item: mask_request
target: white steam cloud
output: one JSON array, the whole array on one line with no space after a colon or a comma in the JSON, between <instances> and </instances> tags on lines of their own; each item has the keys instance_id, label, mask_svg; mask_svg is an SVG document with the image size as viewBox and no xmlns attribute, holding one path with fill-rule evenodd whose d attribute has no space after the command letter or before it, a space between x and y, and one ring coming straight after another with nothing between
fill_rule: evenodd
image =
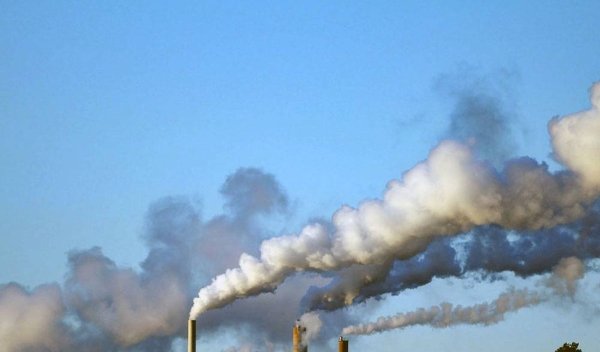
<instances>
[{"instance_id":1,"label":"white steam cloud","mask_svg":"<svg viewBox=\"0 0 600 352\"><path fill-rule=\"evenodd\" d=\"M569 171L550 173L547 166L526 158L513 160L500 172L476 158L468 147L454 141L444 141L431 151L428 158L405 173L402 180L390 180L382 199L365 201L356 208L344 206L333 215L333 231L320 224L306 225L299 234L269 239L261 242L259 258L244 253L240 258L238 268L230 269L214 278L212 283L199 291L190 313L192 320L208 310L228 305L237 299L272 291L289 276L301 271L339 271L352 266L374 265L389 269L389 263L405 260L425 251L432 242L441 236L453 236L473 230L476 226L495 225L507 230L526 231L537 231L572 222L585 216L600 192L600 114L600 83L591 88L592 109L550 121L549 128L554 155ZM346 296L345 302L352 302L352 296Z\"/></svg>"},{"instance_id":2,"label":"white steam cloud","mask_svg":"<svg viewBox=\"0 0 600 352\"><path fill-rule=\"evenodd\" d=\"M302 345L308 345L308 342L315 339L319 335L320 331L323 326L323 322L320 318L319 314L315 312L309 312L302 315L298 320L298 324L306 329L301 335L302 341L301 340Z\"/></svg>"}]
</instances>

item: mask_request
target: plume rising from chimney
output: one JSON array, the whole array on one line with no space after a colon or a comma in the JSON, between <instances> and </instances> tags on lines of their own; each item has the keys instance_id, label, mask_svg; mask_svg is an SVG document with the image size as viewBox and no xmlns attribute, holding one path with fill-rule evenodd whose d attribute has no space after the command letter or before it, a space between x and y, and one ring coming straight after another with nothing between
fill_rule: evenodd
<instances>
[{"instance_id":1,"label":"plume rising from chimney","mask_svg":"<svg viewBox=\"0 0 600 352\"><path fill-rule=\"evenodd\" d=\"M501 170L496 170L489 163L477 159L468 146L454 141L443 141L431 151L428 158L403 174L402 179L389 181L382 199L366 200L357 207L343 206L332 217L332 228L316 223L305 226L298 234L272 238L262 241L259 258L242 253L238 268L227 270L199 291L190 313L192 320L207 310L223 307L238 299L273 291L289 276L301 271L332 272L367 267L384 273L367 274L365 281L353 280L355 284L368 285L373 277L385 277L392 263L405 261L422 253L437 239L443 236L456 236L483 226L493 226L513 232L537 231L571 223L584 217L600 194L600 120L600 82L590 89L592 108L582 112L551 120L548 125L554 157L567 169L552 173L546 164L527 158L513 159ZM352 304L360 288L351 287L352 291L342 292L343 304L335 307ZM540 270L547 273L554 262Z\"/></svg>"},{"instance_id":2,"label":"plume rising from chimney","mask_svg":"<svg viewBox=\"0 0 600 352\"><path fill-rule=\"evenodd\" d=\"M293 352L307 352L308 350L307 346L304 340L303 335L306 331L306 327L302 326L298 321L295 326L293 328Z\"/></svg>"}]
</instances>

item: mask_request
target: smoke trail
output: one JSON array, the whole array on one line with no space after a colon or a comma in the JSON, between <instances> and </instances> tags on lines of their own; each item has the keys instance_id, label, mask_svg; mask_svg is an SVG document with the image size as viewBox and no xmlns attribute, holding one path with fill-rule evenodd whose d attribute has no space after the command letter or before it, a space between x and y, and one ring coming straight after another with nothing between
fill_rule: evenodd
<instances>
[{"instance_id":1,"label":"smoke trail","mask_svg":"<svg viewBox=\"0 0 600 352\"><path fill-rule=\"evenodd\" d=\"M446 302L428 309L421 308L409 313L400 313L393 316L377 318L376 322L345 327L342 331L342 335L368 335L389 330L418 325L424 325L439 328L462 324L479 325L488 325L495 324L503 320L506 313L515 312L523 308L539 304L548 299L548 295L525 289L519 290L512 289L499 295L497 299L489 303L480 304L468 307L456 306ZM562 260L554 269L554 273L546 281L546 285L554 290L555 294L561 295L568 294L572 297L578 280L583 277L583 264L578 258L570 257Z\"/></svg>"},{"instance_id":2,"label":"smoke trail","mask_svg":"<svg viewBox=\"0 0 600 352\"><path fill-rule=\"evenodd\" d=\"M246 254L240 257L238 268L230 269L214 278L211 284L201 289L190 312L190 317L195 318L208 310L225 306L237 299L272 291L289 276L300 271L337 271L356 265L382 265L398 260L405 260L425 251L429 244L440 236L454 236L484 225L494 225L518 231L545 229L572 222L585 216L594 200L600 193L600 165L596 163L600 156L600 83L591 88L592 109L550 121L549 129L555 158L567 167L567 171L551 173L546 166L528 158L513 160L499 173L486 163L476 160L467 146L454 142L444 141L431 151L428 158L403 175L403 180L390 180L382 200L366 200L355 209L345 205L333 215L333 233L320 224L307 225L299 234L269 239L261 242L259 258Z\"/></svg>"},{"instance_id":3,"label":"smoke trail","mask_svg":"<svg viewBox=\"0 0 600 352\"><path fill-rule=\"evenodd\" d=\"M490 303L484 303L468 307L454 306L450 303L444 302L438 306L434 306L426 310L422 308L412 312L406 313L402 313L389 317L379 317L376 322L367 324L361 324L347 327L342 330L343 335L366 335L398 328L416 325L427 325L439 328L461 324L478 324L487 325L494 324L502 320L505 313L517 311L521 308L539 303L540 299L536 292L530 292L526 290L512 290L501 294L497 299Z\"/></svg>"}]
</instances>

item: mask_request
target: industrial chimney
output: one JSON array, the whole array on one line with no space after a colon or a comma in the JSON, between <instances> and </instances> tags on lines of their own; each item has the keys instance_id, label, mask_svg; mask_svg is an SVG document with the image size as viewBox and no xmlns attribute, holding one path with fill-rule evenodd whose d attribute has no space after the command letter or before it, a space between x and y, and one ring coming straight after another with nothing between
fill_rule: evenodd
<instances>
[{"instance_id":1,"label":"industrial chimney","mask_svg":"<svg viewBox=\"0 0 600 352\"><path fill-rule=\"evenodd\" d=\"M196 320L188 320L188 352L196 352Z\"/></svg>"},{"instance_id":2,"label":"industrial chimney","mask_svg":"<svg viewBox=\"0 0 600 352\"><path fill-rule=\"evenodd\" d=\"M340 336L338 344L338 352L348 352L348 340L343 339L343 338L344 337Z\"/></svg>"},{"instance_id":3,"label":"industrial chimney","mask_svg":"<svg viewBox=\"0 0 600 352\"><path fill-rule=\"evenodd\" d=\"M306 327L301 326L298 321L295 326L293 328L293 352L306 352L308 351L307 347L302 340L302 336L305 331L306 333Z\"/></svg>"}]
</instances>

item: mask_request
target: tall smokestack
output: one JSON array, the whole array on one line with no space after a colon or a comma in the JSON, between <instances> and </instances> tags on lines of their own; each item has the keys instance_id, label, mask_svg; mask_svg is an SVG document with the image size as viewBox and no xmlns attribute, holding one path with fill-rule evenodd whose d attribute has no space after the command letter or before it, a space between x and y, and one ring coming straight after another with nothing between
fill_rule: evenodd
<instances>
[{"instance_id":1,"label":"tall smokestack","mask_svg":"<svg viewBox=\"0 0 600 352\"><path fill-rule=\"evenodd\" d=\"M343 339L343 338L344 337L340 336L338 344L338 352L348 352L348 340Z\"/></svg>"},{"instance_id":2,"label":"tall smokestack","mask_svg":"<svg viewBox=\"0 0 600 352\"><path fill-rule=\"evenodd\" d=\"M196 320L190 320L192 319L188 320L188 352L196 352Z\"/></svg>"},{"instance_id":3,"label":"tall smokestack","mask_svg":"<svg viewBox=\"0 0 600 352\"><path fill-rule=\"evenodd\" d=\"M297 322L293 329L293 352L307 352L308 350L305 341L303 341L303 333L306 332L306 327L302 326Z\"/></svg>"}]
</instances>

